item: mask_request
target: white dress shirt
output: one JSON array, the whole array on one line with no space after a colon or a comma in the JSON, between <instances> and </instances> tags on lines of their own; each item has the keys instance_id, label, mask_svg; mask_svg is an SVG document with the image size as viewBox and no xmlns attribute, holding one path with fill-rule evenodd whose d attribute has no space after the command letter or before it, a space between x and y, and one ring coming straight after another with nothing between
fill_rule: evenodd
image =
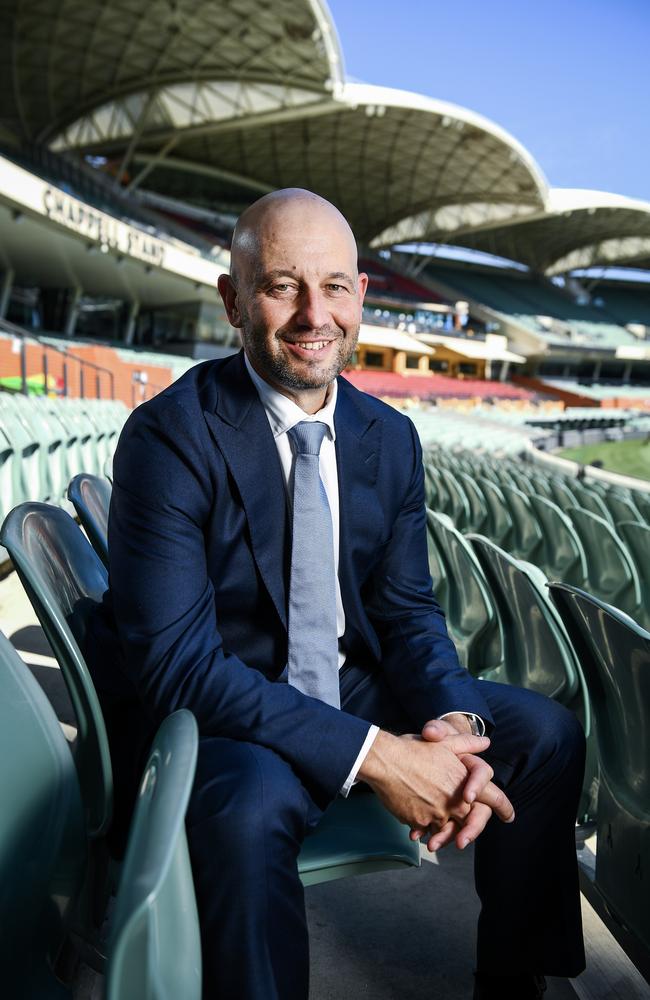
<instances>
[{"instance_id":1,"label":"white dress shirt","mask_svg":"<svg viewBox=\"0 0 650 1000\"><path fill-rule=\"evenodd\" d=\"M255 386L267 416L276 445L284 477L290 510L293 496L293 471L294 459L288 431L301 421L321 422L326 424L328 430L323 440L319 456L319 471L326 493L331 513L336 581L336 611L337 633L339 642L338 663L340 669L345 661L345 654L341 647L340 641L345 631L345 614L342 601L338 575L339 559L339 497L335 439L334 413L337 399L337 382L332 382L329 387L324 407L314 415L307 414L294 402L271 386L259 376L245 355L245 363L249 374ZM341 794L347 795L366 756L379 730L378 726L371 726L357 758L341 790Z\"/></svg>"},{"instance_id":2,"label":"white dress shirt","mask_svg":"<svg viewBox=\"0 0 650 1000\"><path fill-rule=\"evenodd\" d=\"M290 399L275 389L256 373L245 354L245 363L249 374L255 386L269 422L275 441L283 473L290 510L292 504L294 459L288 431L301 421L318 421L326 424L328 429L322 443L319 458L319 472L326 492L332 519L334 558L336 577L336 611L337 633L339 642L338 663L340 669L345 661L345 655L340 643L345 631L345 614L342 601L338 575L339 559L339 498L337 464L336 460L334 415L337 397L337 384L335 380L328 387L325 404L316 414L308 414ZM350 772L340 791L343 796L347 796L356 779L357 774L379 731L379 726L372 725ZM463 712L476 720L482 733L486 730L482 718ZM450 712L440 717L454 714Z\"/></svg>"}]
</instances>

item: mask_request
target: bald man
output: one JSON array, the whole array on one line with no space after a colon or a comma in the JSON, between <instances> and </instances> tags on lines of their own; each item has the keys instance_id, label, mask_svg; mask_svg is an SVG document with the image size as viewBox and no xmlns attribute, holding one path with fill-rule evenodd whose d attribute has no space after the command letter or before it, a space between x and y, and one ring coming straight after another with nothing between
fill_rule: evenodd
<instances>
[{"instance_id":1,"label":"bald man","mask_svg":"<svg viewBox=\"0 0 650 1000\"><path fill-rule=\"evenodd\" d=\"M459 664L429 578L421 449L412 423L397 411L355 389L340 375L355 351L368 276L358 273L356 245L349 226L334 206L308 191L290 189L267 195L242 214L233 235L231 272L218 285L230 321L241 333L243 351L233 358L199 365L131 415L115 455L110 525L110 589L89 640L89 656L106 715L116 772L118 835L125 822L144 752L158 723L179 706L193 711L200 730L199 760L187 825L202 931L205 1000L305 1000L308 992L308 946L302 887L295 866L302 842L333 798L360 783L373 789L387 807L434 851L454 841L461 850L476 839L476 882L481 901L475 999L541 997L544 974L574 976L584 968L573 830L582 775L584 742L580 726L566 709L530 692L474 680ZM327 502L327 552L301 567L293 498L299 441L312 435L317 423L317 469ZM291 629L299 589L323 574L331 587L331 627L316 651L325 665L306 679ZM328 602L305 599L316 631Z\"/></svg>"}]
</instances>

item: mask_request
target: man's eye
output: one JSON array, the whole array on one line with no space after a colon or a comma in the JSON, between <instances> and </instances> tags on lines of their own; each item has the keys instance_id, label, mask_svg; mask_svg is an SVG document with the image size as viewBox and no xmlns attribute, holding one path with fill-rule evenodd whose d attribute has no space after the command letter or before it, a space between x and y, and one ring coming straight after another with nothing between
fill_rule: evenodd
<instances>
[{"instance_id":1,"label":"man's eye","mask_svg":"<svg viewBox=\"0 0 650 1000\"><path fill-rule=\"evenodd\" d=\"M332 283L327 285L328 289L337 292L342 291L346 291L345 286L344 286L340 284Z\"/></svg>"}]
</instances>

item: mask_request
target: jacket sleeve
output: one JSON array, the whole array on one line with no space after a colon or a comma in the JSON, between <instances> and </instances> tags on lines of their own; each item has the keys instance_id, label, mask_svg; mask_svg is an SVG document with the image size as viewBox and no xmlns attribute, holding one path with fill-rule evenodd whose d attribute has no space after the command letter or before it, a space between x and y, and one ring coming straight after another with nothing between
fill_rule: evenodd
<instances>
[{"instance_id":1,"label":"jacket sleeve","mask_svg":"<svg viewBox=\"0 0 650 1000\"><path fill-rule=\"evenodd\" d=\"M202 737L221 736L263 745L279 753L306 781L330 799L343 784L368 732L370 724L305 695L286 683L275 682L225 648L219 631L214 589L207 570L204 527L220 483L214 479L215 464L207 454L203 414L192 415L172 399L160 397L134 411L121 436L114 463L114 483L109 520L109 588L126 672L155 725L177 708L188 707L196 717Z\"/></svg>"},{"instance_id":2,"label":"jacket sleeve","mask_svg":"<svg viewBox=\"0 0 650 1000\"><path fill-rule=\"evenodd\" d=\"M380 564L375 569L366 610L380 641L382 657L382 668L393 691L419 730L426 721L452 711L472 712L482 717L489 729L493 721L480 689L480 685L459 662L455 648L448 634L444 614L433 594L428 562L424 476L420 443L412 422L408 421L412 448L399 450L400 462L410 461L407 467L407 486L392 527L390 540Z\"/></svg>"}]
</instances>

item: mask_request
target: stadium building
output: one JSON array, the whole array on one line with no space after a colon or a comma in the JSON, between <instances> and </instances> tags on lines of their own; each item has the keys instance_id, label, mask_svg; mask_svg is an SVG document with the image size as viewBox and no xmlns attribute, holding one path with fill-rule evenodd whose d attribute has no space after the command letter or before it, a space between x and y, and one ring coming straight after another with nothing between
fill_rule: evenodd
<instances>
[{"instance_id":1,"label":"stadium building","mask_svg":"<svg viewBox=\"0 0 650 1000\"><path fill-rule=\"evenodd\" d=\"M650 659L650 474L643 451L650 420L650 204L612 193L551 188L533 156L499 125L465 108L414 93L348 81L335 25L324 0L7 0L2 11L10 29L0 35L0 462L0 624L46 691L75 750L76 770L61 752L40 784L36 746L55 745L61 733L33 692L28 696L7 643L0 651L0 722L21 750L0 766L0 815L19 818L0 822L0 875L16 898L23 889L14 872L34 871L22 920L40 949L38 963L22 962L22 996L92 996L78 984L78 965L116 977L117 960L101 934L106 901L114 885L106 874L106 836L112 808L112 778L103 722L81 652L84 608L105 590L112 453L129 410L166 387L190 366L240 349L216 292L236 219L258 196L281 187L307 187L333 202L351 222L369 281L358 345L345 376L360 388L408 409L424 446L431 575L463 665L477 675L542 691L577 712L588 737L588 766L578 815L582 889L640 973L619 955L609 982L647 990L650 979L650 921L643 874L649 867L645 677ZM151 960L156 981L173 950L181 997L194 999L197 960L191 878L170 861L139 911L150 933L169 933ZM305 884L383 868L419 866L420 854L401 831L376 855L372 836L358 839L346 861L317 849L301 861ZM641 472L617 474L550 454L556 449L615 441L634 448ZM458 938L436 951L403 914L429 978L446 949L455 956ZM401 995L390 977L402 954L382 965L375 998ZM384 921L383 944L391 956L393 911L376 894L371 906ZM63 832L59 802L81 794L84 811ZM368 973L351 965L346 992L368 995ZM187 940L178 939L177 892L189 906ZM26 790L19 811L2 798L9 783ZM91 861L68 867L67 836ZM456 969L445 969L437 984L451 996ZM598 975L587 982L580 997L598 997ZM412 997L429 987L414 972ZM96 555L68 516L82 522ZM592 956L603 941L593 930ZM183 815L173 828L182 842Z\"/></svg>"}]
</instances>

